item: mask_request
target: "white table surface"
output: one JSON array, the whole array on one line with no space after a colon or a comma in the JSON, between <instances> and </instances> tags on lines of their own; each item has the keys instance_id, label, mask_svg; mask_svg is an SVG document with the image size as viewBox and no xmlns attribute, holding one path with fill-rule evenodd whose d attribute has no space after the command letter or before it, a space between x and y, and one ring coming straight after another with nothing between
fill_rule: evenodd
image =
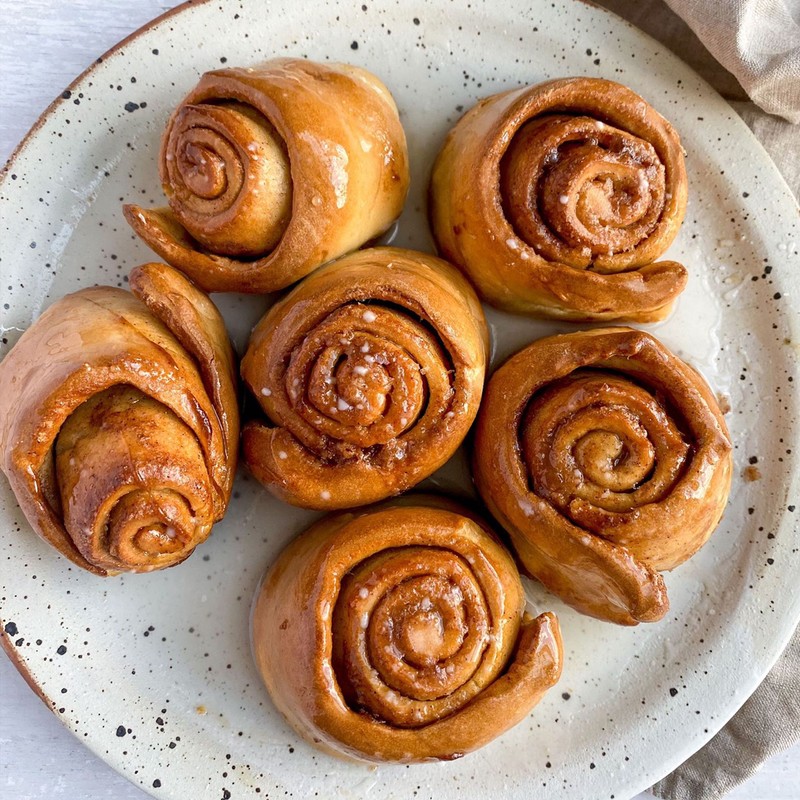
<instances>
[{"instance_id":1,"label":"white table surface","mask_svg":"<svg viewBox=\"0 0 800 800\"><path fill-rule=\"evenodd\" d=\"M53 98L94 59L132 31L177 3L157 0L0 0L0 86L0 161L5 161L21 138ZM78 800L144 800L148 796L88 751L41 703L5 656L0 654L0 797L4 800L34 800L56 797ZM797 800L800 796L800 745L771 759L754 778L728 796L733 800ZM646 800L652 796L642 793L636 800Z\"/></svg>"}]
</instances>

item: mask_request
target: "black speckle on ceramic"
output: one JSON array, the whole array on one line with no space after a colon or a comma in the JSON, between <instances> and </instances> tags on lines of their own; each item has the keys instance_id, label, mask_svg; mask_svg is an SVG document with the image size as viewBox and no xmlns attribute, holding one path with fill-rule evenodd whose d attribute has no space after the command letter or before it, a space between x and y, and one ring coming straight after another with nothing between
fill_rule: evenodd
<instances>
[{"instance_id":1,"label":"black speckle on ceramic","mask_svg":"<svg viewBox=\"0 0 800 800\"><path fill-rule=\"evenodd\" d=\"M193 4L126 44L62 94L54 110L15 156L0 185L1 356L48 303L67 292L99 282L124 287L131 267L155 257L122 220L121 202L162 205L156 157L168 114L204 71L288 55L352 63L372 69L394 93L409 138L412 190L393 243L429 251L433 245L425 218L425 189L433 160L449 127L481 97L516 86L568 75L595 75L621 81L640 93L676 125L687 151L691 203L680 235L667 255L688 265L691 281L671 318L648 328L704 374L732 408L726 416L737 448L733 497L718 532L695 558L666 576L671 602L670 616L658 624L623 629L580 616L526 580L531 607L559 613L567 651L562 681L522 724L476 754L434 767L373 767L337 761L303 743L274 709L251 661L248 626L249 605L261 575L282 546L317 516L282 504L242 473L228 515L194 557L168 572L100 580L69 564L31 533L4 478L0 481L0 543L6 566L0 579L0 616L6 644L67 726L98 755L159 799L335 796L406 797L525 798L629 797L655 780L685 752L709 739L763 675L799 616L797 528L798 472L791 431L797 431L800 270L796 210L790 194L741 120L683 64L630 26L595 7L538 0L511 4L473 0L469 11L435 0L411 12L405 3L315 3L313 19L303 3L244 1ZM490 312L497 361L538 336L574 327ZM270 298L216 295L239 351ZM469 492L463 452L429 486L452 478ZM761 478L747 482L740 476L755 462Z\"/></svg>"}]
</instances>

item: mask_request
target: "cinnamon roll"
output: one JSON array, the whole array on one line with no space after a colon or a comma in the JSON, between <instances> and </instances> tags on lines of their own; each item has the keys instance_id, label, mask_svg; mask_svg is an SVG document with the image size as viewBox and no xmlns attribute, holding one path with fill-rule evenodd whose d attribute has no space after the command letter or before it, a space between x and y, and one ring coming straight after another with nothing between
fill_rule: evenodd
<instances>
[{"instance_id":1,"label":"cinnamon roll","mask_svg":"<svg viewBox=\"0 0 800 800\"><path fill-rule=\"evenodd\" d=\"M246 68L222 69L206 73L171 116L163 138L159 160L160 177L170 207L147 210L136 205L124 206L126 219L150 247L207 291L270 292L290 285L324 263L355 249L384 232L401 213L410 180L405 137L392 95L375 76L358 67L285 58Z\"/></svg>"},{"instance_id":2,"label":"cinnamon roll","mask_svg":"<svg viewBox=\"0 0 800 800\"><path fill-rule=\"evenodd\" d=\"M651 321L664 318L688 279L684 266L671 261L655 262L674 240L686 212L687 182L682 146L674 128L638 95L624 86L602 79L572 77L501 93L480 101L451 129L434 167L430 190L430 217L440 254L464 270L484 300L506 310L576 320Z\"/></svg>"},{"instance_id":3,"label":"cinnamon roll","mask_svg":"<svg viewBox=\"0 0 800 800\"><path fill-rule=\"evenodd\" d=\"M395 248L375 248L354 253L316 271L269 311L254 330L242 367L242 377L272 423L248 422L243 433L243 456L256 477L283 501L308 508L331 509L351 507L379 500L409 489L447 461L461 443L476 415L482 392L488 345L486 324L479 301L468 284L450 265L429 255Z\"/></svg>"},{"instance_id":4,"label":"cinnamon roll","mask_svg":"<svg viewBox=\"0 0 800 800\"><path fill-rule=\"evenodd\" d=\"M163 264L148 264L134 269L129 279L132 293L106 286L87 288L58 300L34 322L0 364L0 463L33 530L74 563L98 575L149 571L171 566L187 558L226 511L235 472L239 426L234 359L222 318L210 299L179 273Z\"/></svg>"},{"instance_id":5,"label":"cinnamon roll","mask_svg":"<svg viewBox=\"0 0 800 800\"><path fill-rule=\"evenodd\" d=\"M533 619L526 615L522 584L512 559L480 520L440 501L411 499L404 504L326 517L292 542L269 568L257 595L252 618L253 647L257 666L275 704L289 722L308 741L331 754L375 762L417 762L457 758L482 746L521 721L561 675L562 649L557 618L548 612Z\"/></svg>"},{"instance_id":6,"label":"cinnamon roll","mask_svg":"<svg viewBox=\"0 0 800 800\"><path fill-rule=\"evenodd\" d=\"M490 379L477 426L474 447L474 478L482 498L508 532L523 567L571 606L586 614L622 624L656 621L668 611L668 598L661 571L670 570L687 560L708 540L722 516L730 489L733 448L715 397L701 376L648 334L624 327L553 336L538 340L509 359Z\"/></svg>"}]
</instances>

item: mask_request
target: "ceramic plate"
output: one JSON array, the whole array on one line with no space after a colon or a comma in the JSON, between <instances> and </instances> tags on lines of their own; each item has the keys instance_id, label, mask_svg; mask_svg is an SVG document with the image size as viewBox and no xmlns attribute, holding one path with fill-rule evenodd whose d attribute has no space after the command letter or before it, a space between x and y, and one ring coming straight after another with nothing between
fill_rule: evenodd
<instances>
[{"instance_id":1,"label":"ceramic plate","mask_svg":"<svg viewBox=\"0 0 800 800\"><path fill-rule=\"evenodd\" d=\"M287 54L357 63L377 73L395 94L410 143L413 188L394 243L429 250L432 244L424 216L424 194L431 163L447 130L477 98L521 84L567 75L601 76L627 83L676 124L688 153L691 205L670 256L690 266L691 282L669 321L649 328L704 373L732 408L727 417L736 446L736 478L724 521L702 553L666 577L673 609L662 623L626 630L580 616L529 583L532 605L559 612L567 658L561 682L522 724L481 751L456 762L412 767L373 767L343 763L305 746L276 713L253 666L248 638L248 612L259 577L285 543L316 516L278 503L249 476L241 473L227 518L184 566L161 573L102 580L69 565L31 533L5 480L0 480L0 543L3 553L1 612L8 651L63 722L99 756L158 798L238 798L260 796L389 797L626 798L649 786L707 741L755 688L784 645L800 615L797 446L800 269L796 204L767 156L732 110L684 64L639 31L602 10L581 4L531 0L502 3L473 0L469 12L441 0L407 11L402 3L315 3L312 16L301 2L248 0L193 4L156 22L106 55L57 100L17 152L3 177L0 216L3 350L7 350L44 307L64 293L98 282L124 286L130 268L153 257L122 220L121 201L161 204L156 158L161 131L170 111L204 70ZM496 361L537 336L570 327L491 313ZM217 295L239 350L269 299ZM462 453L432 483L465 494L470 486ZM746 466L757 466L760 480L743 481Z\"/></svg>"}]
</instances>

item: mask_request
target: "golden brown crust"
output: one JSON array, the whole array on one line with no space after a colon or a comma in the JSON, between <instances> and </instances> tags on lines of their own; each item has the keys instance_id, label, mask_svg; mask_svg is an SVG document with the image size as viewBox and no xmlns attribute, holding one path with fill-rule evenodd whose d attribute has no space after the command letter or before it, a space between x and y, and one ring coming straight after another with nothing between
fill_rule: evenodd
<instances>
[{"instance_id":1,"label":"golden brown crust","mask_svg":"<svg viewBox=\"0 0 800 800\"><path fill-rule=\"evenodd\" d=\"M716 400L702 377L648 334L626 328L611 328L548 337L535 342L508 360L490 379L476 429L473 458L475 483L488 506L509 533L524 568L572 606L587 614L622 624L659 620L668 610L667 592L658 570L670 570L692 556L709 538L724 511L730 487L732 463L730 438Z\"/></svg>"},{"instance_id":2,"label":"golden brown crust","mask_svg":"<svg viewBox=\"0 0 800 800\"><path fill-rule=\"evenodd\" d=\"M243 431L244 459L257 478L282 500L304 507L326 509L346 508L376 501L404 491L432 473L447 460L461 443L476 415L482 392L488 346L488 333L480 303L469 285L450 265L430 255L394 248L376 248L353 253L317 271L276 304L255 328L242 365L242 377L275 427L250 422Z\"/></svg>"},{"instance_id":3,"label":"golden brown crust","mask_svg":"<svg viewBox=\"0 0 800 800\"><path fill-rule=\"evenodd\" d=\"M250 68L224 69L206 73L173 115L166 130L160 158L162 184L173 208L144 209L135 205L125 205L125 216L136 232L169 263L183 271L207 291L269 292L288 286L321 265L356 248L385 231L400 214L408 188L409 176L405 137L393 99L381 82L365 70L344 64L320 64L300 59L278 59Z\"/></svg>"},{"instance_id":4,"label":"golden brown crust","mask_svg":"<svg viewBox=\"0 0 800 800\"><path fill-rule=\"evenodd\" d=\"M478 102L450 131L433 170L430 191L430 217L435 238L441 254L465 271L486 301L507 310L568 319L650 321L663 318L687 282L686 269L671 261L653 263L674 240L686 210L687 182L680 140L671 125L634 92L608 80L570 77L495 95Z\"/></svg>"},{"instance_id":5,"label":"golden brown crust","mask_svg":"<svg viewBox=\"0 0 800 800\"><path fill-rule=\"evenodd\" d=\"M222 316L208 296L175 270L163 264L149 263L135 268L130 274L129 283L132 293L149 308L153 315L163 322L196 363L222 433L223 452L215 464L214 478L221 490L217 493L218 513L220 519L230 496L237 466L240 425L238 409L236 358Z\"/></svg>"},{"instance_id":6,"label":"golden brown crust","mask_svg":"<svg viewBox=\"0 0 800 800\"><path fill-rule=\"evenodd\" d=\"M484 524L435 501L411 499L407 502L327 517L292 542L268 570L259 591L253 611L253 646L257 665L276 706L299 733L316 746L335 755L370 761L418 762L456 758L481 747L522 720L560 676L562 660L561 636L555 615L545 613L533 620L524 616L524 593L513 561Z\"/></svg>"},{"instance_id":7,"label":"golden brown crust","mask_svg":"<svg viewBox=\"0 0 800 800\"><path fill-rule=\"evenodd\" d=\"M147 306L128 292L110 287L91 287L57 300L23 335L0 365L0 463L31 526L45 539L76 564L98 574L155 569L183 560L208 534L214 521L222 517L229 498L237 456L238 420L232 353L220 314L209 300L180 274L164 265L151 264L135 269L131 277L134 291L146 299ZM128 547L139 529L132 525L138 517L142 519L140 544L147 544L151 558ZM126 531L124 543L115 539L117 528ZM67 531L64 513L78 529ZM62 500L70 506L62 512Z\"/></svg>"}]
</instances>

